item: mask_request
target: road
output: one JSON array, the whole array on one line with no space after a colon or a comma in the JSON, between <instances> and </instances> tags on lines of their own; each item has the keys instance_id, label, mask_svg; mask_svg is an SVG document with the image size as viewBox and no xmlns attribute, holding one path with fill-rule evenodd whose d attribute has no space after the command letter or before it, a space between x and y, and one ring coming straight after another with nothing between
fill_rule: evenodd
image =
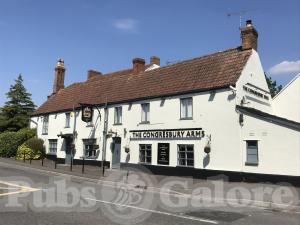
<instances>
[{"instance_id":1,"label":"road","mask_svg":"<svg viewBox=\"0 0 300 225\"><path fill-rule=\"evenodd\" d=\"M73 176L57 174L24 167L13 166L0 163L0 224L7 225L68 225L79 225L86 224L90 225L131 224L143 224L148 225L153 224L191 224L270 224L274 225L291 224L300 224L300 210L284 206L280 208L276 207L264 207L253 204L245 204L241 201L212 201L205 198L197 199L198 195L191 195L171 189L150 186L151 179L144 175L133 173L126 176L122 175L115 183L109 180L100 181Z\"/></svg>"}]
</instances>

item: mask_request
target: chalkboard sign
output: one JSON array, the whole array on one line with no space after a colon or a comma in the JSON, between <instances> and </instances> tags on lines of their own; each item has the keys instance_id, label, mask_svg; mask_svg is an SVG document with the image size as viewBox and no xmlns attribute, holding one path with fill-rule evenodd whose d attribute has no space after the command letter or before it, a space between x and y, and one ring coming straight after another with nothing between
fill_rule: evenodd
<instances>
[{"instance_id":1,"label":"chalkboard sign","mask_svg":"<svg viewBox=\"0 0 300 225\"><path fill-rule=\"evenodd\" d=\"M157 164L165 165L169 165L169 143L158 143L158 153Z\"/></svg>"}]
</instances>

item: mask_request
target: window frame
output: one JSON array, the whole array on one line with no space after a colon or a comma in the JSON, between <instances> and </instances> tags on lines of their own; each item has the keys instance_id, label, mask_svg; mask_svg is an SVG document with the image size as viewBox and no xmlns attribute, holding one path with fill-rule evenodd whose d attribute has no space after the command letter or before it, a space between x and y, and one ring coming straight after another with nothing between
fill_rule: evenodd
<instances>
[{"instance_id":1,"label":"window frame","mask_svg":"<svg viewBox=\"0 0 300 225\"><path fill-rule=\"evenodd\" d=\"M122 112L123 114L122 106L118 106L114 108L114 125L122 125Z\"/></svg>"},{"instance_id":2,"label":"window frame","mask_svg":"<svg viewBox=\"0 0 300 225\"><path fill-rule=\"evenodd\" d=\"M65 114L65 128L70 128L71 118L71 114L72 113L68 112L66 113Z\"/></svg>"},{"instance_id":3,"label":"window frame","mask_svg":"<svg viewBox=\"0 0 300 225\"><path fill-rule=\"evenodd\" d=\"M245 165L249 165L256 166L259 164L259 159L258 146L259 148L258 144L258 140L246 140L246 160ZM249 160L249 156L256 156L256 161ZM249 152L250 149L252 150L256 150L256 154L250 153ZM252 143L250 142L255 143L255 145L252 145L251 144L252 148L249 148L249 143ZM254 146L257 148L253 148L253 147Z\"/></svg>"},{"instance_id":4,"label":"window frame","mask_svg":"<svg viewBox=\"0 0 300 225\"><path fill-rule=\"evenodd\" d=\"M48 153L46 154L52 155L56 155L57 153L58 139L48 139ZM54 148L51 142L55 142L55 144L56 148ZM52 149L55 149L55 151L50 150Z\"/></svg>"},{"instance_id":5,"label":"window frame","mask_svg":"<svg viewBox=\"0 0 300 225\"><path fill-rule=\"evenodd\" d=\"M89 138L85 139L82 139L83 147L83 151L85 158L89 159L92 158L96 158L97 154L97 151L93 149L94 150L87 149L86 146L94 146L96 143L97 139L95 138ZM95 153L91 155L87 154L88 152L92 152Z\"/></svg>"},{"instance_id":6,"label":"window frame","mask_svg":"<svg viewBox=\"0 0 300 225\"><path fill-rule=\"evenodd\" d=\"M43 115L42 131L42 135L47 135L48 134L49 124L49 115L45 115L44 117Z\"/></svg>"},{"instance_id":7,"label":"window frame","mask_svg":"<svg viewBox=\"0 0 300 225\"><path fill-rule=\"evenodd\" d=\"M195 155L194 144L177 144L177 166L180 167L189 167L194 168L195 164ZM191 151L187 151L188 147L192 147L193 151L192 152L193 156L192 160L191 158L188 158L187 153L191 153ZM180 153L183 152L185 153L185 157L183 158L180 157ZM184 151L180 151L180 147L181 147L184 146L185 148L185 150ZM192 165L188 165L188 160L192 161L193 163ZM185 163L183 164L179 163L182 161L180 160L185 160Z\"/></svg>"},{"instance_id":8,"label":"window frame","mask_svg":"<svg viewBox=\"0 0 300 225\"><path fill-rule=\"evenodd\" d=\"M141 106L141 122L139 123L144 124L150 123L150 103L142 103ZM148 111L145 113L144 108L146 106L148 107ZM145 114L145 120L143 120L144 118L143 119L143 114L144 112Z\"/></svg>"},{"instance_id":9,"label":"window frame","mask_svg":"<svg viewBox=\"0 0 300 225\"><path fill-rule=\"evenodd\" d=\"M193 118L193 97L187 97L183 98L180 98L180 120L192 120ZM183 104L182 105L183 101L185 101L189 102L190 99L191 101L191 116L188 116L188 105L184 106L187 108L184 109L185 113L185 114L184 118L182 115L183 111L183 106L182 108Z\"/></svg>"},{"instance_id":10,"label":"window frame","mask_svg":"<svg viewBox=\"0 0 300 225\"><path fill-rule=\"evenodd\" d=\"M152 144L139 144L139 163L142 164L152 164ZM144 159L142 162L141 157L141 151L144 151ZM148 155L147 151L148 151L150 150L150 156ZM146 159L150 158L150 162ZM150 149L149 149L148 147L150 147ZM143 149L141 148L144 147Z\"/></svg>"}]
</instances>

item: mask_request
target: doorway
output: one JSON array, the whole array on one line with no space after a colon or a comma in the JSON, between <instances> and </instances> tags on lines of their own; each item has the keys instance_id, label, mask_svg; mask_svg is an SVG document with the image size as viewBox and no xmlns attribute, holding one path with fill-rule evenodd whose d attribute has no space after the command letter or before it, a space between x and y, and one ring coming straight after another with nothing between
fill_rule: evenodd
<instances>
[{"instance_id":1,"label":"doorway","mask_svg":"<svg viewBox=\"0 0 300 225\"><path fill-rule=\"evenodd\" d=\"M65 164L69 164L67 165L71 164L72 156L72 147L73 139L69 137L67 138L65 138Z\"/></svg>"},{"instance_id":2,"label":"doorway","mask_svg":"<svg viewBox=\"0 0 300 225\"><path fill-rule=\"evenodd\" d=\"M112 168L117 169L121 168L120 167L120 163L121 147L121 137L113 137L112 154Z\"/></svg>"}]
</instances>

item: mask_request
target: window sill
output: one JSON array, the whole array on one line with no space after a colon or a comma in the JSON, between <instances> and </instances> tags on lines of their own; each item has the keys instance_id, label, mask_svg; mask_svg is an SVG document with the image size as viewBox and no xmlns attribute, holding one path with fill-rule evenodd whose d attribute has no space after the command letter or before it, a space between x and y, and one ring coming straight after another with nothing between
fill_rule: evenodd
<instances>
[{"instance_id":1,"label":"window sill","mask_svg":"<svg viewBox=\"0 0 300 225\"><path fill-rule=\"evenodd\" d=\"M245 162L245 165L248 166L258 166L258 163Z\"/></svg>"},{"instance_id":2,"label":"window sill","mask_svg":"<svg viewBox=\"0 0 300 225\"><path fill-rule=\"evenodd\" d=\"M143 121L138 124L150 124L150 121Z\"/></svg>"},{"instance_id":3,"label":"window sill","mask_svg":"<svg viewBox=\"0 0 300 225\"><path fill-rule=\"evenodd\" d=\"M184 118L180 118L180 120L193 120L193 118L191 117L188 117Z\"/></svg>"},{"instance_id":4,"label":"window sill","mask_svg":"<svg viewBox=\"0 0 300 225\"><path fill-rule=\"evenodd\" d=\"M175 167L182 168L194 168L194 166L188 166L182 165L178 165Z\"/></svg>"},{"instance_id":5,"label":"window sill","mask_svg":"<svg viewBox=\"0 0 300 225\"><path fill-rule=\"evenodd\" d=\"M88 160L93 159L93 160L97 159L97 156L85 156L85 158L83 159Z\"/></svg>"},{"instance_id":6,"label":"window sill","mask_svg":"<svg viewBox=\"0 0 300 225\"><path fill-rule=\"evenodd\" d=\"M117 126L121 126L123 124L121 123L115 123L112 125Z\"/></svg>"},{"instance_id":7,"label":"window sill","mask_svg":"<svg viewBox=\"0 0 300 225\"><path fill-rule=\"evenodd\" d=\"M48 133L42 133L42 135L48 135Z\"/></svg>"},{"instance_id":8,"label":"window sill","mask_svg":"<svg viewBox=\"0 0 300 225\"><path fill-rule=\"evenodd\" d=\"M70 126L67 127L66 125L64 128L70 128Z\"/></svg>"},{"instance_id":9,"label":"window sill","mask_svg":"<svg viewBox=\"0 0 300 225\"><path fill-rule=\"evenodd\" d=\"M94 127L94 125L92 124L88 125L85 126L87 127Z\"/></svg>"}]
</instances>

